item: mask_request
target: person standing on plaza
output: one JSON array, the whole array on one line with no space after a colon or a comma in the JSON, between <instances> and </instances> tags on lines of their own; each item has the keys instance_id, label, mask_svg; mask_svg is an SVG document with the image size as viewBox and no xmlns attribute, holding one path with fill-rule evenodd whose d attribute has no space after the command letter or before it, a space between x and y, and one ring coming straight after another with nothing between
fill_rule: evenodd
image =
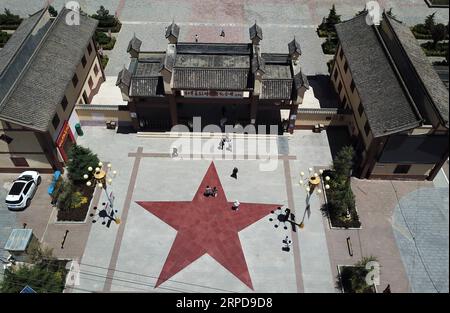
<instances>
[{"instance_id":1,"label":"person standing on plaza","mask_svg":"<svg viewBox=\"0 0 450 313\"><path fill-rule=\"evenodd\" d=\"M198 43L198 38L199 38L197 33L195 36L195 42Z\"/></svg>"},{"instance_id":2,"label":"person standing on plaza","mask_svg":"<svg viewBox=\"0 0 450 313\"><path fill-rule=\"evenodd\" d=\"M235 200L233 204L233 210L238 211L239 209L240 204L238 200Z\"/></svg>"},{"instance_id":3,"label":"person standing on plaza","mask_svg":"<svg viewBox=\"0 0 450 313\"><path fill-rule=\"evenodd\" d=\"M232 172L231 177L237 179L238 168L236 167L235 166Z\"/></svg>"}]
</instances>

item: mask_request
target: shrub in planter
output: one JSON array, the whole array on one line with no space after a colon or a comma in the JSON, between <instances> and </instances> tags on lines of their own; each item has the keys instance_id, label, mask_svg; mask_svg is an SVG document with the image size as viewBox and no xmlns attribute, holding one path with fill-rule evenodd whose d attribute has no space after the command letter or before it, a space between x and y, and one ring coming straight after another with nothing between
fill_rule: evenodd
<instances>
[{"instance_id":1,"label":"shrub in planter","mask_svg":"<svg viewBox=\"0 0 450 313\"><path fill-rule=\"evenodd\" d=\"M374 256L364 258L358 262L353 266L346 266L341 268L340 277L337 278L343 288L345 293L374 293L375 291L373 286L366 283L366 278L370 271L369 269L366 269L366 265L370 262L378 260Z\"/></svg>"},{"instance_id":2,"label":"shrub in planter","mask_svg":"<svg viewBox=\"0 0 450 313\"><path fill-rule=\"evenodd\" d=\"M105 69L108 63L109 59L110 58L106 55L102 55L104 56L101 56L101 64L103 69Z\"/></svg>"},{"instance_id":3,"label":"shrub in planter","mask_svg":"<svg viewBox=\"0 0 450 313\"><path fill-rule=\"evenodd\" d=\"M112 39L111 37L109 43L102 45L103 50L112 50L115 45L116 41L116 38L112 37Z\"/></svg>"},{"instance_id":4,"label":"shrub in planter","mask_svg":"<svg viewBox=\"0 0 450 313\"><path fill-rule=\"evenodd\" d=\"M91 17L98 20L99 21L98 26L100 28L105 28L109 29L116 28L120 23L117 18L113 15L110 15L108 10L103 6L100 6L100 9L93 15Z\"/></svg>"},{"instance_id":5,"label":"shrub in planter","mask_svg":"<svg viewBox=\"0 0 450 313\"><path fill-rule=\"evenodd\" d=\"M108 44L111 40L111 38L107 35L105 33L96 31L95 34L95 38L96 42L100 45L104 45Z\"/></svg>"},{"instance_id":6,"label":"shrub in planter","mask_svg":"<svg viewBox=\"0 0 450 313\"><path fill-rule=\"evenodd\" d=\"M322 49L325 54L333 54L333 56L336 52L338 41L338 39L336 38L327 38L327 39L322 45Z\"/></svg>"},{"instance_id":7,"label":"shrub in planter","mask_svg":"<svg viewBox=\"0 0 450 313\"><path fill-rule=\"evenodd\" d=\"M68 175L70 180L76 185L84 185L86 180L83 177L84 174L88 174L88 167L92 167L95 168L99 162L97 155L93 153L90 149L77 145L73 145L69 151L68 155L69 159L67 165Z\"/></svg>"}]
</instances>

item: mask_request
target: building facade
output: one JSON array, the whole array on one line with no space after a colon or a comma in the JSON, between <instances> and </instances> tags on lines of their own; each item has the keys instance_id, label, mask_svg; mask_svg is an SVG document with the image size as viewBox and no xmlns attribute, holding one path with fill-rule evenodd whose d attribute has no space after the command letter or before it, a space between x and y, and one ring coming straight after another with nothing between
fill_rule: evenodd
<instances>
[{"instance_id":1,"label":"building facade","mask_svg":"<svg viewBox=\"0 0 450 313\"><path fill-rule=\"evenodd\" d=\"M357 163L356 174L362 178L405 179L433 179L448 158L448 90L435 71L408 27L402 23L384 14L380 25L367 25L366 20L366 12L348 21L336 25L339 43L331 71L331 80L338 95L342 108L350 110L352 117L348 126L357 154Z\"/></svg>"},{"instance_id":2,"label":"building facade","mask_svg":"<svg viewBox=\"0 0 450 313\"><path fill-rule=\"evenodd\" d=\"M301 54L300 44L294 39L288 45L289 54L262 53L259 43L263 38L262 29L256 24L249 29L251 43L202 43L178 42L180 28L173 22L167 29L165 35L169 42L166 51L157 52L141 51L142 42L134 36L130 41L128 49L131 59L130 65L118 74L117 85L121 90L124 100L127 101L133 128L140 131L153 130L170 130L173 126L181 124L192 128L193 117L202 117L202 127L210 124L222 127L226 125L240 125L244 127L248 125L280 125L292 132L294 128L298 107L302 102L304 94L309 87L307 78L302 72L298 61Z\"/></svg>"},{"instance_id":3,"label":"building facade","mask_svg":"<svg viewBox=\"0 0 450 313\"><path fill-rule=\"evenodd\" d=\"M0 53L0 172L19 172L31 168L43 172L51 172L56 169L61 169L67 159L68 150L76 142L79 119L75 110L75 105L89 103L105 78L97 53L97 48L93 36L98 22L84 15L80 15L80 25L67 25L66 15L73 12L64 8L55 19L51 18L46 8L24 20Z\"/></svg>"}]
</instances>

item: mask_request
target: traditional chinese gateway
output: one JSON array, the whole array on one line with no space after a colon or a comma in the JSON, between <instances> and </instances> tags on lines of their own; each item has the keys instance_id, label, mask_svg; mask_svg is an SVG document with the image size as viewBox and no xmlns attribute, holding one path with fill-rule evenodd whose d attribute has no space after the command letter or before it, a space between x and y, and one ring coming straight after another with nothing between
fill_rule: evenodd
<instances>
[{"instance_id":1,"label":"traditional chinese gateway","mask_svg":"<svg viewBox=\"0 0 450 313\"><path fill-rule=\"evenodd\" d=\"M299 59L301 52L300 45L294 38L287 46L289 54L262 53L259 43L263 39L262 30L256 23L249 29L251 43L198 43L178 42L180 27L173 22L166 30L165 35L169 42L165 52L153 52L141 51L142 42L134 36L129 43L128 49L131 59L128 69L124 68L119 74L116 85L121 89L124 100L127 101L134 130L167 130L177 124L191 125L194 116L201 116L203 126L210 124L223 125L282 125L291 132L294 128L299 104L301 105L305 91L309 88L307 78L300 68Z\"/></svg>"}]
</instances>

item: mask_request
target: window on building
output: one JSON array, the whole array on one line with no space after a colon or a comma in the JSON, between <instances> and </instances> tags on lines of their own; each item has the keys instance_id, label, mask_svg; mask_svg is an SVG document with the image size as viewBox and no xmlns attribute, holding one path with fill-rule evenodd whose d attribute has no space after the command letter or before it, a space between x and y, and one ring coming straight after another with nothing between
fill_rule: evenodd
<instances>
[{"instance_id":1,"label":"window on building","mask_svg":"<svg viewBox=\"0 0 450 313\"><path fill-rule=\"evenodd\" d=\"M52 120L52 124L55 130L57 129L60 123L60 121L59 117L57 113L56 112Z\"/></svg>"},{"instance_id":2,"label":"window on building","mask_svg":"<svg viewBox=\"0 0 450 313\"><path fill-rule=\"evenodd\" d=\"M351 88L351 92L354 92L355 88L355 84L353 80L352 81L350 87Z\"/></svg>"},{"instance_id":3,"label":"window on building","mask_svg":"<svg viewBox=\"0 0 450 313\"><path fill-rule=\"evenodd\" d=\"M335 82L338 76L338 70L339 69L335 68L334 74L334 78Z\"/></svg>"},{"instance_id":4,"label":"window on building","mask_svg":"<svg viewBox=\"0 0 450 313\"><path fill-rule=\"evenodd\" d=\"M74 88L76 88L78 83L78 78L76 73L75 73L72 79L72 81Z\"/></svg>"},{"instance_id":5,"label":"window on building","mask_svg":"<svg viewBox=\"0 0 450 313\"><path fill-rule=\"evenodd\" d=\"M368 121L366 121L364 128L364 129L366 136L368 136L370 132L370 127Z\"/></svg>"},{"instance_id":6,"label":"window on building","mask_svg":"<svg viewBox=\"0 0 450 313\"><path fill-rule=\"evenodd\" d=\"M339 56L342 61L343 59L343 57L344 53L342 47L340 48L340 52Z\"/></svg>"},{"instance_id":7,"label":"window on building","mask_svg":"<svg viewBox=\"0 0 450 313\"><path fill-rule=\"evenodd\" d=\"M14 139L9 136L5 134L1 134L3 135L0 135L0 140L1 140L7 143L8 144L10 144L13 140Z\"/></svg>"},{"instance_id":8,"label":"window on building","mask_svg":"<svg viewBox=\"0 0 450 313\"><path fill-rule=\"evenodd\" d=\"M29 165L25 158L23 157L10 157L11 160L14 165L14 166L19 167L29 167Z\"/></svg>"},{"instance_id":9,"label":"window on building","mask_svg":"<svg viewBox=\"0 0 450 313\"><path fill-rule=\"evenodd\" d=\"M83 68L86 66L87 62L86 58L84 55L81 60Z\"/></svg>"},{"instance_id":10,"label":"window on building","mask_svg":"<svg viewBox=\"0 0 450 313\"><path fill-rule=\"evenodd\" d=\"M86 91L84 91L82 96L83 98L84 103L88 104L89 102L89 101Z\"/></svg>"},{"instance_id":11,"label":"window on building","mask_svg":"<svg viewBox=\"0 0 450 313\"><path fill-rule=\"evenodd\" d=\"M342 83L340 80L338 87L338 92L340 95L340 93L342 89Z\"/></svg>"},{"instance_id":12,"label":"window on building","mask_svg":"<svg viewBox=\"0 0 450 313\"><path fill-rule=\"evenodd\" d=\"M89 56L90 55L91 55L93 49L92 48L91 42L89 42L89 44L87 48Z\"/></svg>"},{"instance_id":13,"label":"window on building","mask_svg":"<svg viewBox=\"0 0 450 313\"><path fill-rule=\"evenodd\" d=\"M66 97L67 96L64 96L61 103L63 110L65 111L68 105L68 101Z\"/></svg>"},{"instance_id":14,"label":"window on building","mask_svg":"<svg viewBox=\"0 0 450 313\"><path fill-rule=\"evenodd\" d=\"M89 77L88 84L90 89L94 88L93 87L93 81L91 77Z\"/></svg>"},{"instance_id":15,"label":"window on building","mask_svg":"<svg viewBox=\"0 0 450 313\"><path fill-rule=\"evenodd\" d=\"M347 99L345 95L344 96L342 102L342 107L346 107L347 103Z\"/></svg>"},{"instance_id":16,"label":"window on building","mask_svg":"<svg viewBox=\"0 0 450 313\"><path fill-rule=\"evenodd\" d=\"M99 72L98 66L96 63L94 67L94 72L96 76L97 76Z\"/></svg>"},{"instance_id":17,"label":"window on building","mask_svg":"<svg viewBox=\"0 0 450 313\"><path fill-rule=\"evenodd\" d=\"M364 109L361 102L360 101L358 108L359 117L360 115L361 117L364 111Z\"/></svg>"},{"instance_id":18,"label":"window on building","mask_svg":"<svg viewBox=\"0 0 450 313\"><path fill-rule=\"evenodd\" d=\"M394 174L407 174L409 171L411 167L411 165L397 165L394 171Z\"/></svg>"},{"instance_id":19,"label":"window on building","mask_svg":"<svg viewBox=\"0 0 450 313\"><path fill-rule=\"evenodd\" d=\"M344 72L347 73L348 69L348 65L347 61L345 61L344 66Z\"/></svg>"}]
</instances>

